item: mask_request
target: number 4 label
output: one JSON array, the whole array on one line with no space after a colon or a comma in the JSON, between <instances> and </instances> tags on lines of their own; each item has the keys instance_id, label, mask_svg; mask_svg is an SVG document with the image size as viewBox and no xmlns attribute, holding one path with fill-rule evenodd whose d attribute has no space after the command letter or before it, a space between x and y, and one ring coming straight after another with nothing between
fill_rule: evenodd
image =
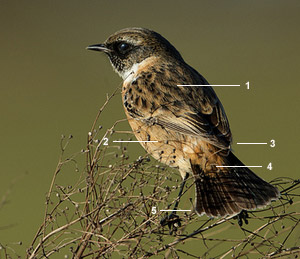
<instances>
[{"instance_id":1,"label":"number 4 label","mask_svg":"<svg viewBox=\"0 0 300 259\"><path fill-rule=\"evenodd\" d=\"M268 170L272 170L273 168L272 163L270 162L267 167Z\"/></svg>"}]
</instances>

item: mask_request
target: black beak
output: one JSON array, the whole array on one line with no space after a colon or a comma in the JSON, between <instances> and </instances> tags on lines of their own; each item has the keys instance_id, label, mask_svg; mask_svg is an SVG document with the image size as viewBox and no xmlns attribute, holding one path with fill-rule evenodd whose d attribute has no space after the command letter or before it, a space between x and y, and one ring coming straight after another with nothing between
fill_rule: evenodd
<instances>
[{"instance_id":1,"label":"black beak","mask_svg":"<svg viewBox=\"0 0 300 259\"><path fill-rule=\"evenodd\" d=\"M107 53L110 52L111 52L111 50L107 48L104 44L94 44L96 45L91 45L86 48L88 50L98 51Z\"/></svg>"}]
</instances>

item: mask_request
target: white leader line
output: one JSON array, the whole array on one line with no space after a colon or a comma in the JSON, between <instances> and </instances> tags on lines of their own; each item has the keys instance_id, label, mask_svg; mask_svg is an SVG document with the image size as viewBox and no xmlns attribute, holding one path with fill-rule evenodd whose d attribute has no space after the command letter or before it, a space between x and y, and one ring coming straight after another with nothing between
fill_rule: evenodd
<instances>
[{"instance_id":1,"label":"white leader line","mask_svg":"<svg viewBox=\"0 0 300 259\"><path fill-rule=\"evenodd\" d=\"M192 210L161 210L159 211L166 212L178 211L181 212L189 212Z\"/></svg>"},{"instance_id":2,"label":"white leader line","mask_svg":"<svg viewBox=\"0 0 300 259\"><path fill-rule=\"evenodd\" d=\"M228 167L229 168L234 167L238 167L242 168L246 167L244 168L256 167L260 167L260 168L263 166L215 166L218 167L225 167L223 168Z\"/></svg>"},{"instance_id":3,"label":"white leader line","mask_svg":"<svg viewBox=\"0 0 300 259\"><path fill-rule=\"evenodd\" d=\"M269 144L267 143L236 143L239 144L250 144L251 146L251 144L264 145Z\"/></svg>"},{"instance_id":4,"label":"white leader line","mask_svg":"<svg viewBox=\"0 0 300 259\"><path fill-rule=\"evenodd\" d=\"M116 140L112 142L159 142L157 141L126 141L120 140Z\"/></svg>"},{"instance_id":5,"label":"white leader line","mask_svg":"<svg viewBox=\"0 0 300 259\"><path fill-rule=\"evenodd\" d=\"M211 85L207 84L209 85L176 85L179 86L207 86L205 87L209 86L213 86L216 87L214 86L218 87L219 86L224 87L228 86L231 87L229 86L233 87L237 87L242 85Z\"/></svg>"}]
</instances>

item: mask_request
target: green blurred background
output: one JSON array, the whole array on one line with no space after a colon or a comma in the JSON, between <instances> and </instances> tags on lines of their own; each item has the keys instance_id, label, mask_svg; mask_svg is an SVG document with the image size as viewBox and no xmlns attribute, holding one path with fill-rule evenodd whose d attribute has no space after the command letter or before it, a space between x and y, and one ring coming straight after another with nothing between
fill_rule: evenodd
<instances>
[{"instance_id":1,"label":"green blurred background","mask_svg":"<svg viewBox=\"0 0 300 259\"><path fill-rule=\"evenodd\" d=\"M236 154L247 165L261 165L265 167L254 171L267 180L282 176L298 177L299 135L299 47L300 1L127 1L29 1L0 0L0 54L0 116L1 120L0 135L0 202L0 243L11 247L23 255L43 219L45 198L60 152L59 144L61 135L73 134L74 138L68 149L71 154L85 147L87 135L98 110L106 99L106 93L111 93L122 81L113 71L107 59L98 53L86 51L85 47L90 44L103 42L110 34L122 28L134 26L150 28L162 34L180 51L186 61L206 77L211 84L241 84L243 87L225 87L216 89L229 118L235 142L268 142L272 139L276 139L276 147L232 145ZM102 119L104 128L110 126L115 120L124 118L120 95L109 103L108 111ZM145 152L136 144L131 144L132 157L136 157ZM273 163L273 171L265 169L269 162ZM250 81L250 90L246 90L246 81ZM15 245L20 241L24 242L22 246Z\"/></svg>"}]
</instances>

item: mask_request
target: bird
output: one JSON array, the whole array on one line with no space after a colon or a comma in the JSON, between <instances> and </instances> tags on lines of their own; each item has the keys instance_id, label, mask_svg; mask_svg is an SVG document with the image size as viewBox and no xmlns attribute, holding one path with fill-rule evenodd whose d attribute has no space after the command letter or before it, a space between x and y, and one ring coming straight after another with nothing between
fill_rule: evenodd
<instances>
[{"instance_id":1,"label":"bird","mask_svg":"<svg viewBox=\"0 0 300 259\"><path fill-rule=\"evenodd\" d=\"M179 171L184 183L188 176L192 175L195 188L195 201L194 210L200 216L204 214L211 218L223 217L237 215L242 212L264 207L280 197L280 193L278 189L258 176L247 167L232 153L232 136L228 120L223 106L213 89L205 78L193 68L185 62L181 54L168 40L158 33L152 30L144 28L133 27L119 30L107 38L103 43L90 45L86 49L101 52L107 55L114 70L123 79L122 92L122 99L127 119L135 136L147 152L157 160Z\"/></svg>"}]
</instances>

